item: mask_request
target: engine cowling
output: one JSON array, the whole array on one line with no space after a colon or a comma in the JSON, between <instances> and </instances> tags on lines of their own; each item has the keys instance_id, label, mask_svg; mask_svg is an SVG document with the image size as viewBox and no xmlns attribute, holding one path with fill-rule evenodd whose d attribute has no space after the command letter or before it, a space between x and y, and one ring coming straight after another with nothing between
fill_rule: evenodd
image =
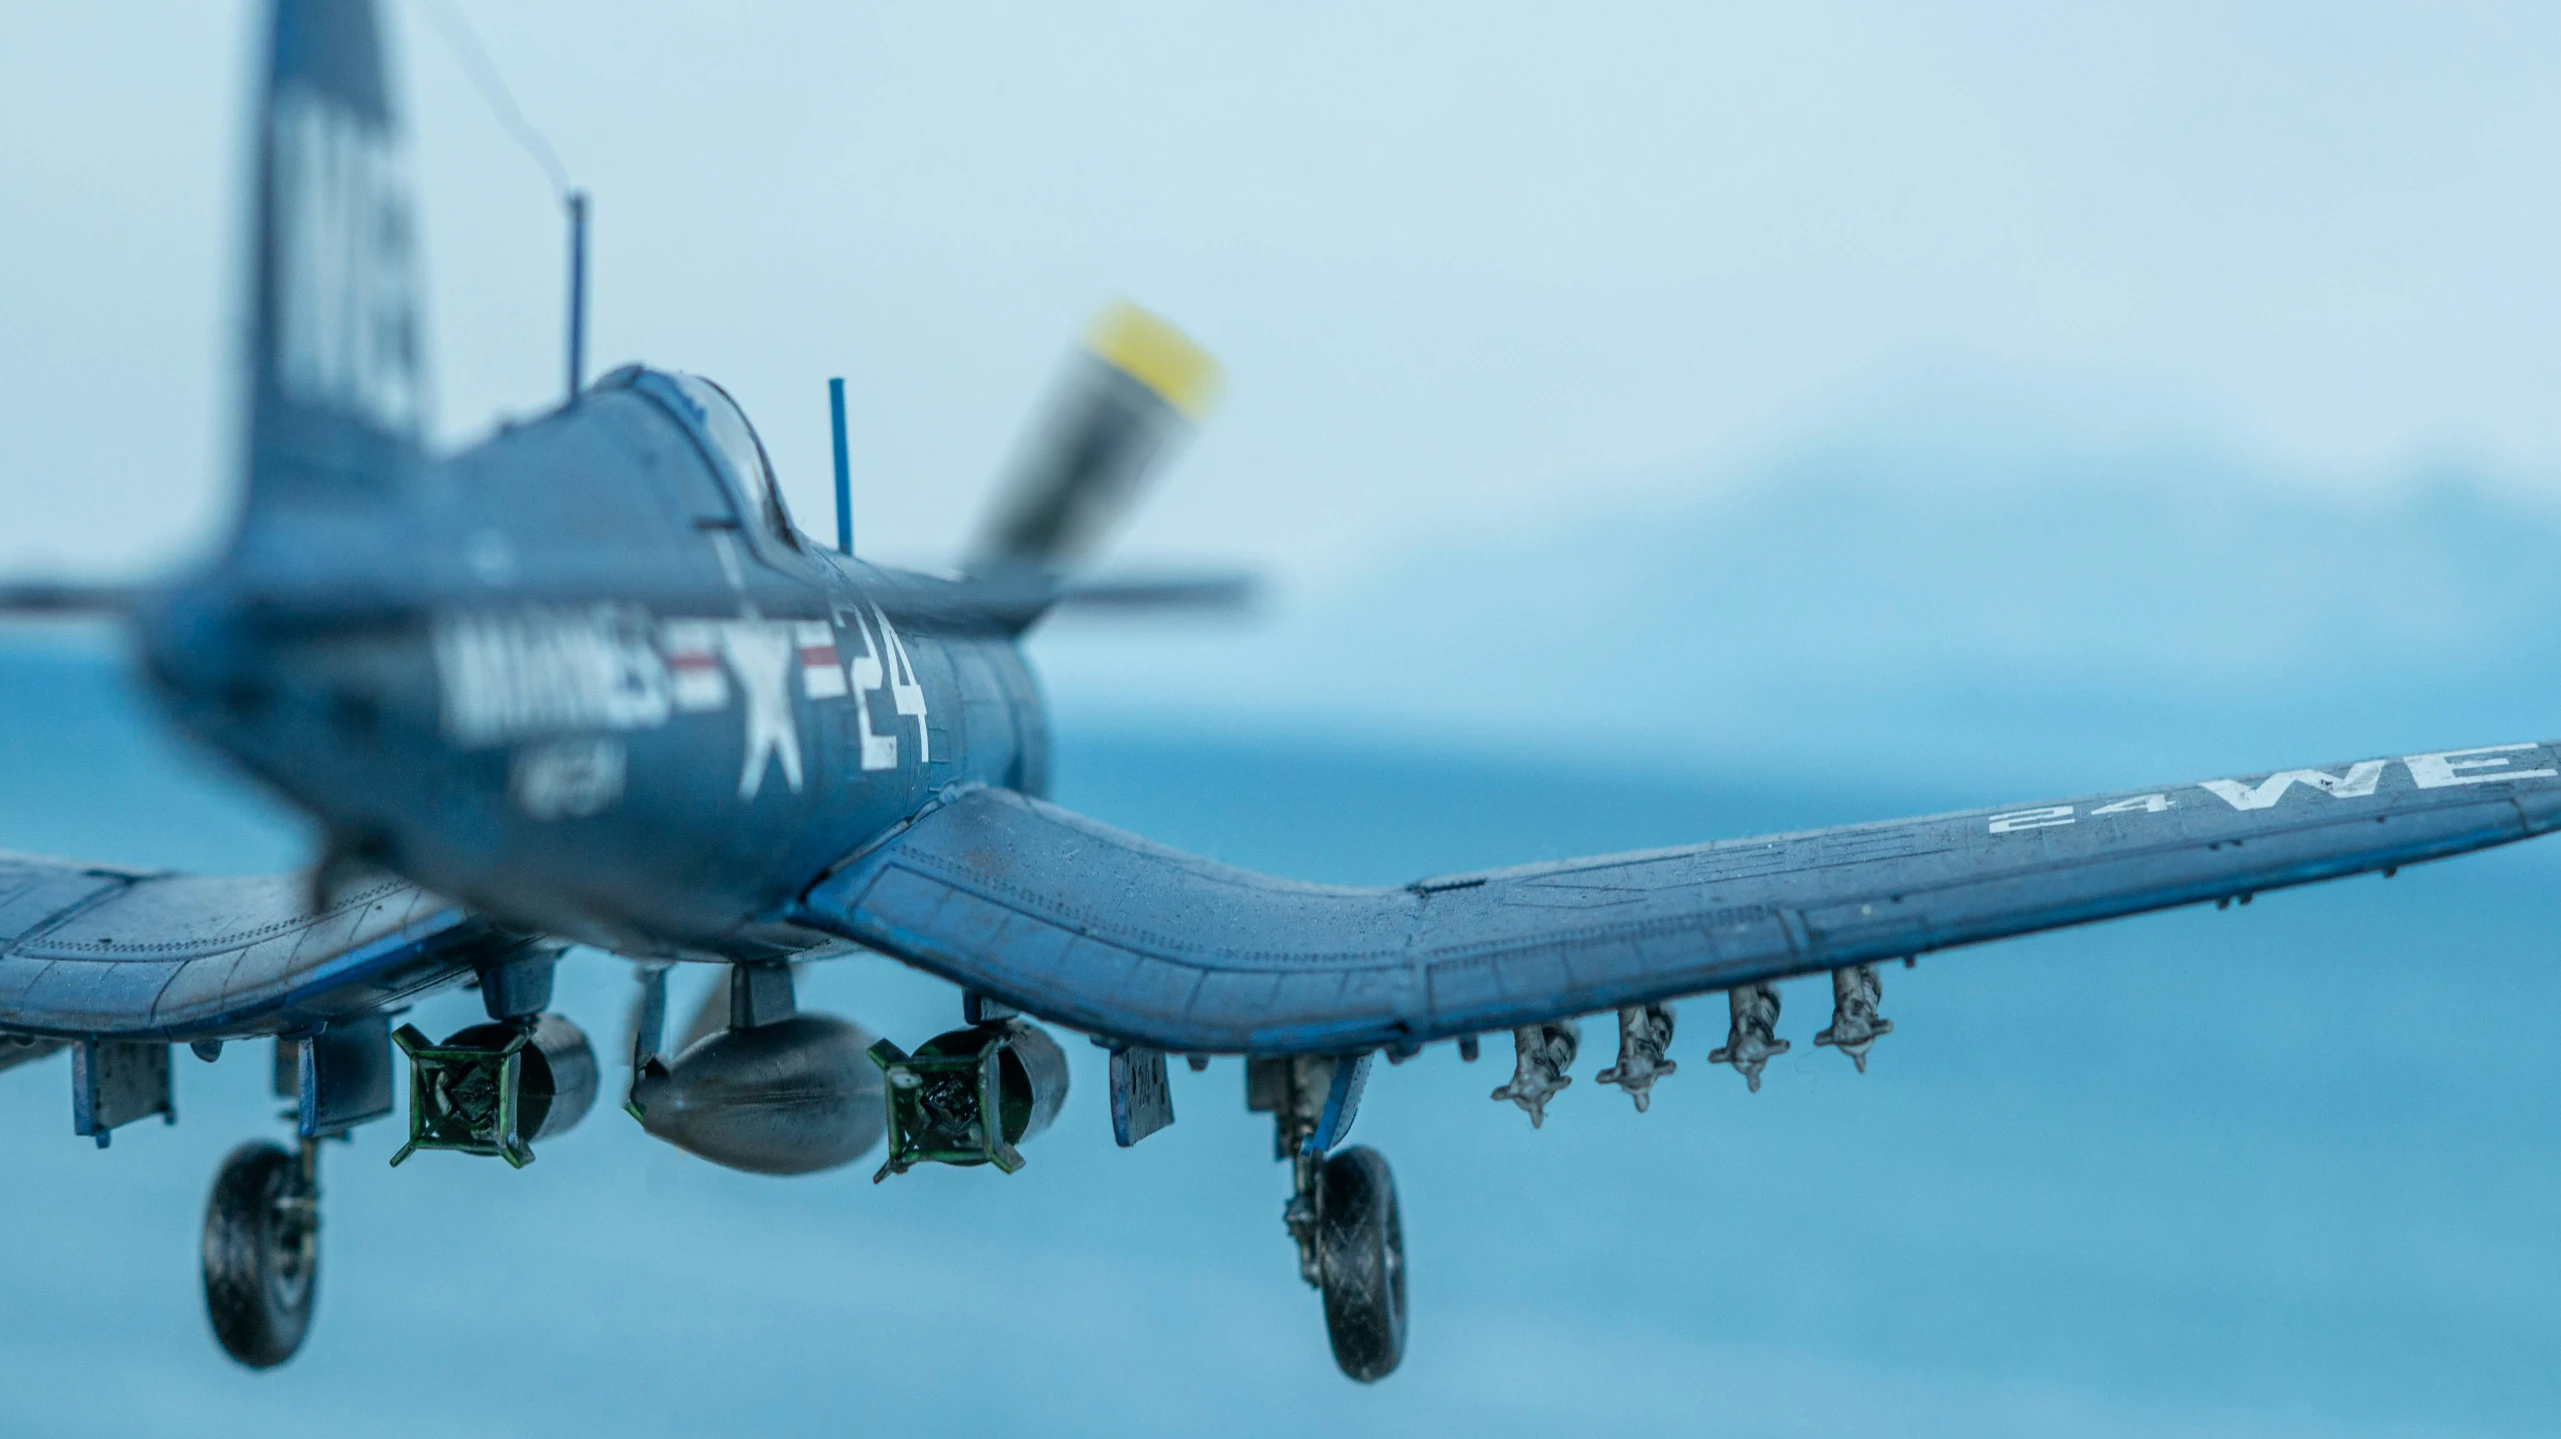
<instances>
[{"instance_id":1,"label":"engine cowling","mask_svg":"<svg viewBox=\"0 0 2561 1439\"><path fill-rule=\"evenodd\" d=\"M647 1133L707 1160L747 1172L782 1175L818 1172L850 1163L881 1142L885 1124L882 1076L866 1052L875 1037L851 1022L829 1015L803 1013L755 1027L721 1029L692 1044L671 1062L652 1057L644 1066L632 1089L632 1106Z\"/></svg>"}]
</instances>

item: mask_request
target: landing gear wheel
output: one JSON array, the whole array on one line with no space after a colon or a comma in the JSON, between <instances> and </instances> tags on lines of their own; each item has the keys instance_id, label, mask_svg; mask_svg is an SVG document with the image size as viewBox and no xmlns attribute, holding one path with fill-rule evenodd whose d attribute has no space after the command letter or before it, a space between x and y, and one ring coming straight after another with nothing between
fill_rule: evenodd
<instances>
[{"instance_id":1,"label":"landing gear wheel","mask_svg":"<svg viewBox=\"0 0 2561 1439\"><path fill-rule=\"evenodd\" d=\"M1407 1304L1405 1266L1398 1203L1390 1166L1380 1153L1364 1146L1345 1149L1325 1161L1316 1183L1316 1239L1320 1284L1331 1346L1339 1367L1348 1376L1363 1383L1381 1380L1399 1365L1405 1340Z\"/></svg>"},{"instance_id":2,"label":"landing gear wheel","mask_svg":"<svg viewBox=\"0 0 2561 1439\"><path fill-rule=\"evenodd\" d=\"M266 1141L244 1144L232 1151L219 1170L207 1205L203 1234L202 1259L207 1311L217 1338L227 1355L246 1366L260 1369L278 1366L295 1353L307 1332L315 1297L318 1265L317 1204L313 1146L307 1141L300 1157Z\"/></svg>"}]
</instances>

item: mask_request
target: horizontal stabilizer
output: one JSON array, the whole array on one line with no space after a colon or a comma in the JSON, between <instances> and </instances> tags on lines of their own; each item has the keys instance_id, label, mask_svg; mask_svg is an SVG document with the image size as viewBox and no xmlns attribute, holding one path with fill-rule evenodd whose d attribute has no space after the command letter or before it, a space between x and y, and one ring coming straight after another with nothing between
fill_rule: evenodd
<instances>
[{"instance_id":1,"label":"horizontal stabilizer","mask_svg":"<svg viewBox=\"0 0 2561 1439\"><path fill-rule=\"evenodd\" d=\"M79 582L30 580L26 581L0 581L0 616L54 616L125 615L131 611L143 592L138 586Z\"/></svg>"}]
</instances>

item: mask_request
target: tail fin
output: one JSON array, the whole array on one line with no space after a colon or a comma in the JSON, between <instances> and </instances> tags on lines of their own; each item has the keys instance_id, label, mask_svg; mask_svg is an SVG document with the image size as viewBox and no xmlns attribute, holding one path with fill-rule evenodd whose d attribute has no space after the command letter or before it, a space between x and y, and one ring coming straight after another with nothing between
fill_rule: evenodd
<instances>
[{"instance_id":1,"label":"tail fin","mask_svg":"<svg viewBox=\"0 0 2561 1439\"><path fill-rule=\"evenodd\" d=\"M391 93L375 0L274 0L268 68L258 114L248 404L245 538L280 512L344 509L394 492L419 459L426 384L417 274L417 238L401 128Z\"/></svg>"}]
</instances>

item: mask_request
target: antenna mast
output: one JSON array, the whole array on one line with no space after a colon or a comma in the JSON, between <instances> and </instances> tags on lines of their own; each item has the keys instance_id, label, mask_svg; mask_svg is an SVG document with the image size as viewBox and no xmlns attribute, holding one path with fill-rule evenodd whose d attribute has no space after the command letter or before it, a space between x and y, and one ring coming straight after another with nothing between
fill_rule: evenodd
<instances>
[{"instance_id":1,"label":"antenna mast","mask_svg":"<svg viewBox=\"0 0 2561 1439\"><path fill-rule=\"evenodd\" d=\"M565 403L574 405L583 387L585 347L588 196L583 189L573 189L566 194L566 205L570 221L567 358L567 391Z\"/></svg>"},{"instance_id":2,"label":"antenna mast","mask_svg":"<svg viewBox=\"0 0 2561 1439\"><path fill-rule=\"evenodd\" d=\"M421 0L424 11L502 129L541 167L553 190L565 206L570 220L569 295L566 404L574 404L584 384L586 237L589 201L585 191L573 187L568 171L543 134L522 113L499 72L452 0Z\"/></svg>"},{"instance_id":3,"label":"antenna mast","mask_svg":"<svg viewBox=\"0 0 2561 1439\"><path fill-rule=\"evenodd\" d=\"M844 379L832 378L829 382L832 431L838 550L849 557L852 553L852 522L850 510L850 481Z\"/></svg>"}]
</instances>

